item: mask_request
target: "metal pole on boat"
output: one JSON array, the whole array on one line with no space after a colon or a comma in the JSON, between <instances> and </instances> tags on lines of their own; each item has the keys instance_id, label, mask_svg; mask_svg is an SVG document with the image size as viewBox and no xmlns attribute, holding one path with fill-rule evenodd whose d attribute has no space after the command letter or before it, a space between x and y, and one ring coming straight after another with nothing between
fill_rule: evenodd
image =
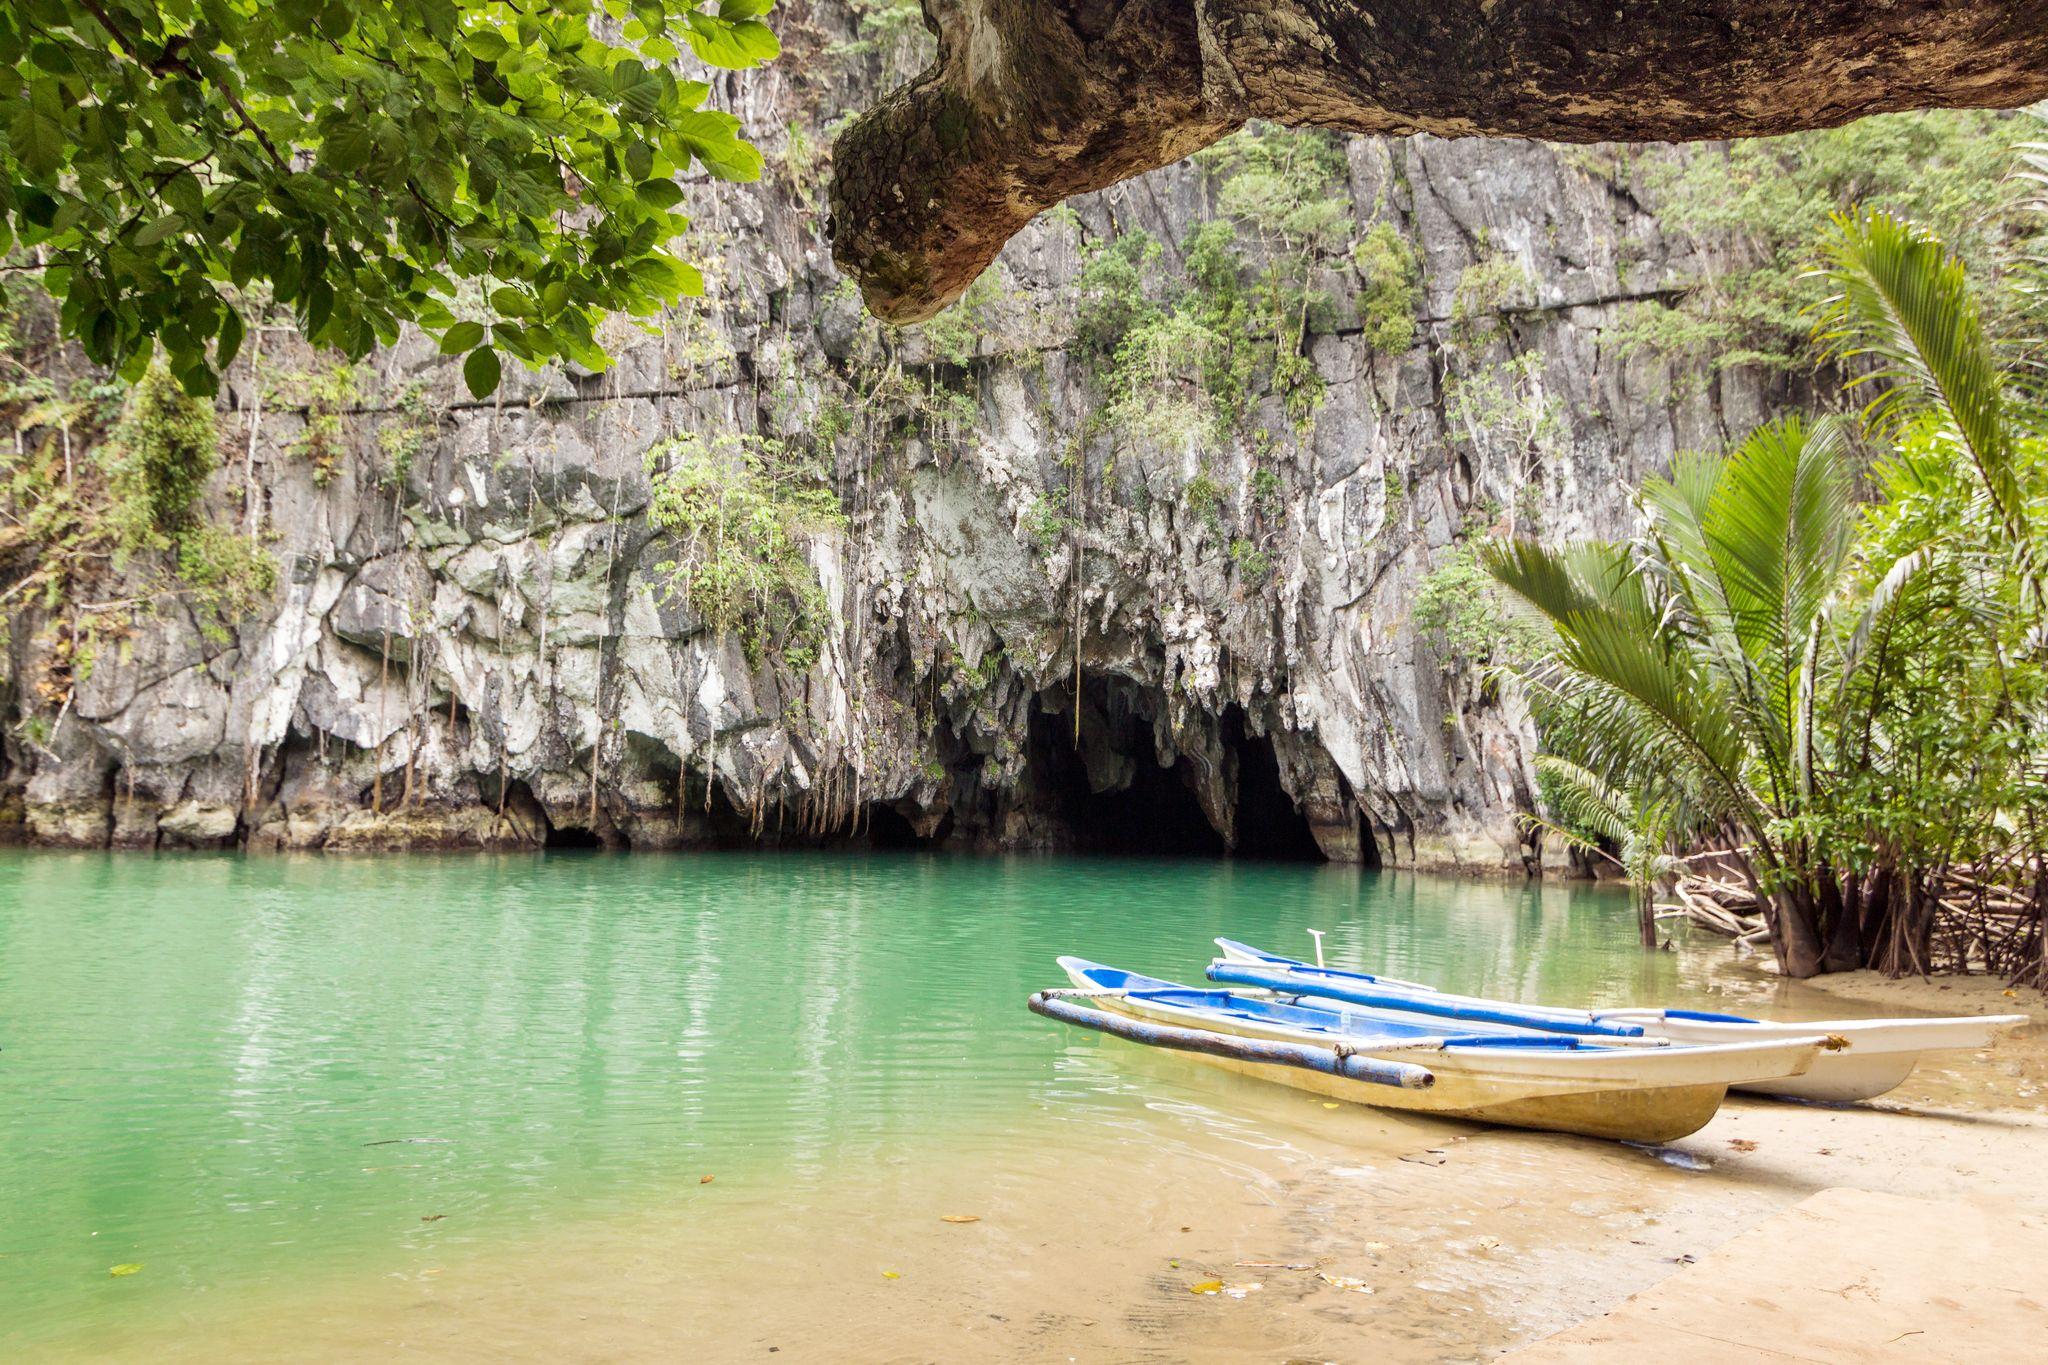
<instances>
[{"instance_id":1,"label":"metal pole on boat","mask_svg":"<svg viewBox=\"0 0 2048 1365\"><path fill-rule=\"evenodd\" d=\"M1324 931L1312 928L1306 931L1315 939L1316 965L1320 968L1325 966L1322 942Z\"/></svg>"}]
</instances>

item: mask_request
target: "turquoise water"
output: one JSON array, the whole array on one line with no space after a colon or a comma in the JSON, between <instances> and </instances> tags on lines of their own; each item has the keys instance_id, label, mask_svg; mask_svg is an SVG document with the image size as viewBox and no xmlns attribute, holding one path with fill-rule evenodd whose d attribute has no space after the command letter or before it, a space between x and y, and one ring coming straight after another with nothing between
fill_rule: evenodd
<instances>
[{"instance_id":1,"label":"turquoise water","mask_svg":"<svg viewBox=\"0 0 2048 1365\"><path fill-rule=\"evenodd\" d=\"M861 855L297 859L0 853L0 1342L49 1343L123 1313L190 1313L210 1295L380 1265L421 1242L516 1246L558 1221L619 1217L706 1174L785 1190L792 1198L889 1153L964 1145L984 1154L1055 1139L1057 1122L1131 1123L1157 1081L1124 1065L1061 1069L1077 1036L1024 1011L1025 994L1058 981L1053 955L1074 952L1182 980L1198 979L1216 933L1308 954L1307 927L1326 928L1329 958L1492 995L1619 1003L1672 992L1674 959L1639 951L1626 898L1586 888L1503 886L1315 867L1194 862Z\"/></svg>"}]
</instances>

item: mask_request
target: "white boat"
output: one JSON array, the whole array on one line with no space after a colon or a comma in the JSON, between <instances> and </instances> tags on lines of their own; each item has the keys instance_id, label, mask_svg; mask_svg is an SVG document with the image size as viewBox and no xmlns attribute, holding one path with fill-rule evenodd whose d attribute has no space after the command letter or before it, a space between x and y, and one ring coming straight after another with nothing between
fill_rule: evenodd
<instances>
[{"instance_id":1,"label":"white boat","mask_svg":"<svg viewBox=\"0 0 2048 1365\"><path fill-rule=\"evenodd\" d=\"M1731 1084L1799 1075L1826 1044L1820 1035L1697 1046L1626 1046L1493 1023L1448 1030L1399 1012L1353 1006L1289 1004L1254 994L1193 988L1071 957L1058 962L1078 990L1042 993L1031 1001L1037 1012L1142 1042L1196 1052L1205 1062L1338 1099L1499 1124L1645 1142L1666 1142L1695 1131L1712 1118ZM1109 1014L1144 1023L1137 1027L1109 1022Z\"/></svg>"},{"instance_id":2,"label":"white boat","mask_svg":"<svg viewBox=\"0 0 2048 1365\"><path fill-rule=\"evenodd\" d=\"M1927 1051L1982 1049L2000 1032L2029 1022L2026 1014L1774 1022L1734 1015L1661 1008L1621 1008L1592 1011L1512 1003L1438 991L1426 985L1321 966L1266 952L1227 938L1217 938L1223 956L1208 969L1212 980L1328 1001L1362 1004L1436 1018L1506 1023L1582 1036L1705 1044L1792 1039L1821 1034L1840 1042L1835 1050L1824 1052L1800 1075L1742 1081L1736 1089L1827 1102L1854 1102L1884 1094L1904 1081Z\"/></svg>"}]
</instances>

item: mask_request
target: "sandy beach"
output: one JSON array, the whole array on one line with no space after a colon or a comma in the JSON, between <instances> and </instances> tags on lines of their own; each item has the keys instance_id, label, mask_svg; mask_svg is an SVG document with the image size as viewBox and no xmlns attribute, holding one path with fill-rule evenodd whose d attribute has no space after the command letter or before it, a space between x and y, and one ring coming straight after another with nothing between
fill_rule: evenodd
<instances>
[{"instance_id":1,"label":"sandy beach","mask_svg":"<svg viewBox=\"0 0 2048 1365\"><path fill-rule=\"evenodd\" d=\"M145 1352L157 1359L393 1357L479 1361L534 1356L585 1362L687 1355L689 1359L1450 1361L1488 1359L1597 1316L1820 1191L1845 1189L1960 1203L2001 1219L2048 1214L2037 1171L2048 1135L2048 1029L2031 1024L1986 1054L1941 1058L1883 1100L1853 1109L1736 1099L1702 1132L1661 1149L1391 1116L1207 1071L1193 1062L1076 1040L1073 1066L1117 1066L1161 1094L1145 1122L1120 1133L1085 1127L1026 1163L991 1143L889 1153L867 1168L835 1172L820 1196L790 1201L773 1190L692 1179L656 1209L567 1226L513 1252L423 1233L413 1254L379 1272L234 1302L196 1298L176 1321L142 1322L77 1344L81 1352ZM1711 992L1725 1003L1803 1019L1917 1011L2043 1013L2044 1001L1981 979L1891 982L1857 975L1818 988L1777 982L1731 960L1707 968ZM1891 1358L1931 1358L1907 1340Z\"/></svg>"}]
</instances>

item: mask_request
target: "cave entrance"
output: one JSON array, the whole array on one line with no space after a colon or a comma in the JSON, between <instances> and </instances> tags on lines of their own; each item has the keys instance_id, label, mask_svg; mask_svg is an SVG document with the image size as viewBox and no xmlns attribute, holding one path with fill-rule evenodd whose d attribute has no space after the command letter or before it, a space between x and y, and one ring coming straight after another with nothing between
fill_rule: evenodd
<instances>
[{"instance_id":1,"label":"cave entrance","mask_svg":"<svg viewBox=\"0 0 2048 1365\"><path fill-rule=\"evenodd\" d=\"M544 849L549 852L564 851L602 851L606 845L595 830L578 827L561 827L550 824L544 842Z\"/></svg>"},{"instance_id":2,"label":"cave entrance","mask_svg":"<svg viewBox=\"0 0 2048 1365\"><path fill-rule=\"evenodd\" d=\"M1096 677L1082 680L1080 746L1074 743L1074 714L1057 694L1037 700L1030 713L1026 755L1031 778L1027 801L1059 842L1076 852L1306 862L1327 861L1308 820L1284 786L1275 745L1270 736L1250 734L1242 708L1231 704L1221 717L1215 759L1222 767L1220 787L1235 796L1225 823L1233 827L1234 843L1225 841L1199 800L1196 763L1208 760L1183 756L1163 769L1156 760L1152 694L1120 680Z\"/></svg>"},{"instance_id":3,"label":"cave entrance","mask_svg":"<svg viewBox=\"0 0 2048 1365\"><path fill-rule=\"evenodd\" d=\"M914 850L931 848L935 840L920 836L910 820L893 806L879 802L869 802L862 809L859 821L859 835L868 847L877 850Z\"/></svg>"},{"instance_id":4,"label":"cave entrance","mask_svg":"<svg viewBox=\"0 0 2048 1365\"><path fill-rule=\"evenodd\" d=\"M1271 736L1246 734L1242 710L1233 704L1226 712L1221 734L1226 753L1234 756L1237 779L1236 825L1237 843L1234 852L1238 858L1269 861L1326 862L1307 819L1282 784L1276 751Z\"/></svg>"},{"instance_id":5,"label":"cave entrance","mask_svg":"<svg viewBox=\"0 0 2048 1365\"><path fill-rule=\"evenodd\" d=\"M1065 832L1074 851L1104 854L1198 857L1221 857L1228 853L1224 841L1207 819L1190 785L1184 759L1165 769L1157 765L1149 718L1141 714L1126 693L1099 679L1086 679L1083 692L1090 712L1084 717L1084 742L1095 747L1097 766L1128 767L1128 784L1114 790L1096 792L1086 757L1073 746L1073 712L1055 713L1034 702L1028 726L1028 758L1035 780L1033 794Z\"/></svg>"}]
</instances>

